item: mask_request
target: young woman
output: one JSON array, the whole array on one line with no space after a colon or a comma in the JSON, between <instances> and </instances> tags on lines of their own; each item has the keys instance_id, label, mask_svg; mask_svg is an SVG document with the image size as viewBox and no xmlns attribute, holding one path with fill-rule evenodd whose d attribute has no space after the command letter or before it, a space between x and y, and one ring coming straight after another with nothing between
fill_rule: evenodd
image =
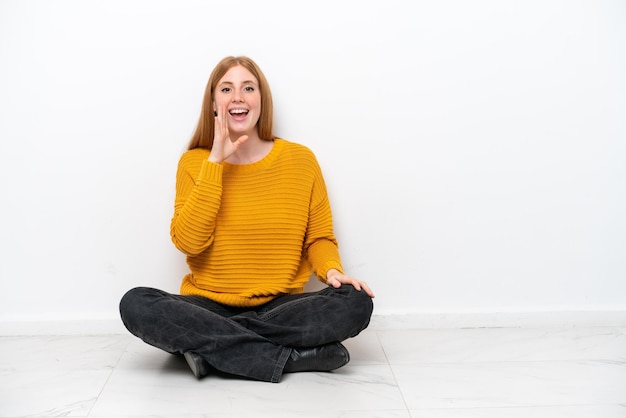
<instances>
[{"instance_id":1,"label":"young woman","mask_svg":"<svg viewBox=\"0 0 626 418\"><path fill-rule=\"evenodd\" d=\"M213 369L234 375L277 383L285 372L328 371L344 366L349 360L349 353L340 341L355 336L368 326L373 308L373 293L366 283L344 273L334 233L330 206L322 173L314 155L307 147L273 136L273 104L269 86L259 67L248 57L226 57L215 67L208 81L199 122L187 151L182 156L178 165L174 213L171 223L171 238L176 247L186 255L190 271L183 279L179 295L144 287L132 289L120 301L121 318L129 331L146 342L168 352L183 355L197 378L204 377ZM302 293L312 272L328 286L319 292Z\"/></svg>"}]
</instances>

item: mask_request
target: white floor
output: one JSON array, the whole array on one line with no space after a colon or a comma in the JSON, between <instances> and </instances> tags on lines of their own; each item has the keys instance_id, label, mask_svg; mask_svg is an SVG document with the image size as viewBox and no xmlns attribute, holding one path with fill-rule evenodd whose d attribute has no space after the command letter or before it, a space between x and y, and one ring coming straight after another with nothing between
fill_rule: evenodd
<instances>
[{"instance_id":1,"label":"white floor","mask_svg":"<svg viewBox=\"0 0 626 418\"><path fill-rule=\"evenodd\" d=\"M96 418L135 417L230 418L234 417L287 418L388 418L463 418L484 417L511 418L526 417L609 418L626 417L626 327L598 327L557 329L520 329L398 330L370 329L346 343L353 359L347 366L332 373L305 373L285 375L279 384L248 381L220 376L211 376L200 381L195 379L183 361L151 347L129 335L0 337L0 417L87 417Z\"/></svg>"}]
</instances>

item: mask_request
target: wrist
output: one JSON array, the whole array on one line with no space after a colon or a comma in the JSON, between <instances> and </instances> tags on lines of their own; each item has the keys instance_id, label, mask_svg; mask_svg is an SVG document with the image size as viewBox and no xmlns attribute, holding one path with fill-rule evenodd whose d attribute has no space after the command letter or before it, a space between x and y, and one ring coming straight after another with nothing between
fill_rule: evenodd
<instances>
[{"instance_id":1,"label":"wrist","mask_svg":"<svg viewBox=\"0 0 626 418\"><path fill-rule=\"evenodd\" d=\"M339 270L332 268L333 269L329 269L326 274L326 280L337 278L342 274Z\"/></svg>"}]
</instances>

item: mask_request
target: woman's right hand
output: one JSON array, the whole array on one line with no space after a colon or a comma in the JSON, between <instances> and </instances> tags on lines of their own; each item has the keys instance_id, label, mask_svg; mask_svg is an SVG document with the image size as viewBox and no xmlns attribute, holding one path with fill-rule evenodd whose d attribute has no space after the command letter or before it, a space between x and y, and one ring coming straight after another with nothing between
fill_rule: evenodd
<instances>
[{"instance_id":1,"label":"woman's right hand","mask_svg":"<svg viewBox=\"0 0 626 418\"><path fill-rule=\"evenodd\" d=\"M209 158L209 161L220 164L234 153L238 148L242 144L248 139L248 135L241 135L236 141L232 141L229 134L228 123L228 115L226 106L218 108L215 118L215 124L213 144Z\"/></svg>"}]
</instances>

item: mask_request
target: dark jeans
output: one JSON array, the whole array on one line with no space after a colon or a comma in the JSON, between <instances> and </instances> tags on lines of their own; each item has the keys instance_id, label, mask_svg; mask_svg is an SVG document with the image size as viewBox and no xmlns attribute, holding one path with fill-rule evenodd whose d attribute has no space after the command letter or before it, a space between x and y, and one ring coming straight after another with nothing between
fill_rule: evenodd
<instances>
[{"instance_id":1,"label":"dark jeans","mask_svg":"<svg viewBox=\"0 0 626 418\"><path fill-rule=\"evenodd\" d=\"M278 382L293 348L318 346L333 342L339 342L355 336L368 326L373 308L372 299L363 291L358 291L350 285L344 285L337 289L329 287L317 292L281 296L261 306L253 308L236 308L220 304L203 297L174 295L161 290L141 287L128 291L119 303L122 320L129 331L149 344L174 354L179 354L190 351L202 356L214 369L231 374L269 382Z\"/></svg>"}]
</instances>

